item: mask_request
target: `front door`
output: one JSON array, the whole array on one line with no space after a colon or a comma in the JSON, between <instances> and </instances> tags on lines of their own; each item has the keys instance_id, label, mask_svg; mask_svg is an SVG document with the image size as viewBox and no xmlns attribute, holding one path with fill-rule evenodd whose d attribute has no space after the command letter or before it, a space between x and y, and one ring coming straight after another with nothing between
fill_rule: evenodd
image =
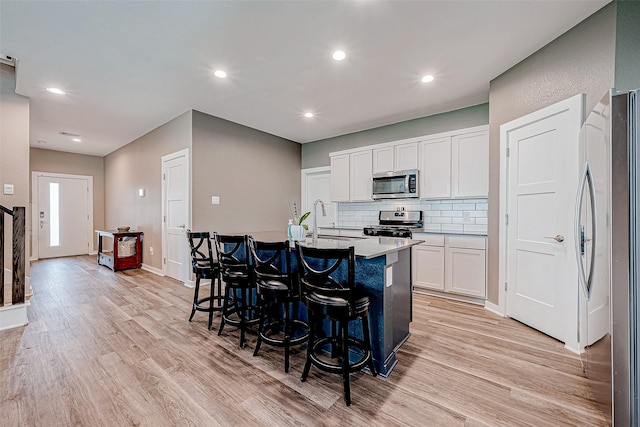
<instances>
[{"instance_id":1,"label":"front door","mask_svg":"<svg viewBox=\"0 0 640 427\"><path fill-rule=\"evenodd\" d=\"M579 133L583 114L583 96L579 95L501 126L501 137L506 139L508 156L507 161L507 285L507 315L514 318L563 342L569 348L578 351L577 323L578 287L573 237L574 204L579 172L578 168Z\"/></svg>"},{"instance_id":2,"label":"front door","mask_svg":"<svg viewBox=\"0 0 640 427\"><path fill-rule=\"evenodd\" d=\"M189 280L189 248L185 233L190 219L189 174L189 150L182 150L162 158L163 188L163 273L185 283Z\"/></svg>"},{"instance_id":3,"label":"front door","mask_svg":"<svg viewBox=\"0 0 640 427\"><path fill-rule=\"evenodd\" d=\"M91 227L92 219L90 213L90 177L79 176L47 174L34 174L36 181L37 199L35 225L37 231L38 247L37 258L45 258L70 256L90 253Z\"/></svg>"}]
</instances>

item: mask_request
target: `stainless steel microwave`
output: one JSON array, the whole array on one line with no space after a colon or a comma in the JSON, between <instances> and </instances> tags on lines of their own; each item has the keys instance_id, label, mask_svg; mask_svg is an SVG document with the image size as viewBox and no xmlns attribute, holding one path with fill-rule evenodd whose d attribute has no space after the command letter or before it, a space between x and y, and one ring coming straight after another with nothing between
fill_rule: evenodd
<instances>
[{"instance_id":1,"label":"stainless steel microwave","mask_svg":"<svg viewBox=\"0 0 640 427\"><path fill-rule=\"evenodd\" d=\"M377 199L414 198L419 198L418 183L418 169L379 173L373 175L372 198Z\"/></svg>"}]
</instances>

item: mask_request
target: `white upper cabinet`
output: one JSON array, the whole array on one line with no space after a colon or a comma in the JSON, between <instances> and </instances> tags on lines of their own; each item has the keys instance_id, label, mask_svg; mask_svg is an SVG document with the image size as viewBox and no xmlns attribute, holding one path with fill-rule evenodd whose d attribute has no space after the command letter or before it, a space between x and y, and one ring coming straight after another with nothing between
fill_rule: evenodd
<instances>
[{"instance_id":1,"label":"white upper cabinet","mask_svg":"<svg viewBox=\"0 0 640 427\"><path fill-rule=\"evenodd\" d=\"M381 148L376 148L372 150L373 156L373 173L389 172L394 170L394 146L386 146Z\"/></svg>"},{"instance_id":2,"label":"white upper cabinet","mask_svg":"<svg viewBox=\"0 0 640 427\"><path fill-rule=\"evenodd\" d=\"M401 170L418 169L418 143L407 143L405 144L394 145L394 166L395 170Z\"/></svg>"},{"instance_id":3,"label":"white upper cabinet","mask_svg":"<svg viewBox=\"0 0 640 427\"><path fill-rule=\"evenodd\" d=\"M452 171L453 197L462 198L488 197L489 171L489 137L488 132L484 131L461 135L452 136Z\"/></svg>"},{"instance_id":4,"label":"white upper cabinet","mask_svg":"<svg viewBox=\"0 0 640 427\"><path fill-rule=\"evenodd\" d=\"M331 202L357 201L372 201L372 150L369 149L347 154L331 155Z\"/></svg>"},{"instance_id":5,"label":"white upper cabinet","mask_svg":"<svg viewBox=\"0 0 640 427\"><path fill-rule=\"evenodd\" d=\"M422 141L420 145L420 178L421 182L420 195L421 198L451 198L451 137L444 137L444 138Z\"/></svg>"},{"instance_id":6,"label":"white upper cabinet","mask_svg":"<svg viewBox=\"0 0 640 427\"><path fill-rule=\"evenodd\" d=\"M365 201L372 201L372 175L378 173L418 169L419 173L420 199L472 198L488 198L488 185L489 165L488 158L489 146L488 125L471 128L437 134L331 153L331 198L332 202Z\"/></svg>"},{"instance_id":7,"label":"white upper cabinet","mask_svg":"<svg viewBox=\"0 0 640 427\"><path fill-rule=\"evenodd\" d=\"M488 198L489 160L488 156L489 148L489 139L488 130L460 134L422 141L420 148L421 198L428 199L457 198Z\"/></svg>"},{"instance_id":8,"label":"white upper cabinet","mask_svg":"<svg viewBox=\"0 0 640 427\"><path fill-rule=\"evenodd\" d=\"M336 202L345 201L349 201L350 195L350 154L345 154L343 155L339 155L331 156L331 201Z\"/></svg>"},{"instance_id":9,"label":"white upper cabinet","mask_svg":"<svg viewBox=\"0 0 640 427\"><path fill-rule=\"evenodd\" d=\"M366 150L350 154L350 201L372 201L372 150Z\"/></svg>"},{"instance_id":10,"label":"white upper cabinet","mask_svg":"<svg viewBox=\"0 0 640 427\"><path fill-rule=\"evenodd\" d=\"M373 149L373 174L378 173L414 169L418 169L418 142L388 145Z\"/></svg>"}]
</instances>

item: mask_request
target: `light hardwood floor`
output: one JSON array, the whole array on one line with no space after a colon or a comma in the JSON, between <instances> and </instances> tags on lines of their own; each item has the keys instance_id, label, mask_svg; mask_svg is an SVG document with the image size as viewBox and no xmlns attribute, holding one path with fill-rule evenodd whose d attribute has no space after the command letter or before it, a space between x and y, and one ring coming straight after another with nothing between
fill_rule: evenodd
<instances>
[{"instance_id":1,"label":"light hardwood floor","mask_svg":"<svg viewBox=\"0 0 640 427\"><path fill-rule=\"evenodd\" d=\"M239 350L237 332L229 326L220 337L206 329L206 313L197 313L192 323L187 321L193 291L174 281L138 269L117 273L96 265L95 257L86 256L33 262L30 277L33 289L28 327L0 332L0 426L183 426L249 425L486 426L595 426L606 425L581 372L579 357L565 350L560 343L509 319L503 319L477 306L415 294L411 336L398 353L399 364L387 380L361 373L352 376L352 407L344 407L340 377L313 369L306 383L299 382L304 356L303 350L292 353L290 374L282 372L282 350L263 345L259 357L252 357L256 334L250 335L247 348Z\"/></svg>"}]
</instances>

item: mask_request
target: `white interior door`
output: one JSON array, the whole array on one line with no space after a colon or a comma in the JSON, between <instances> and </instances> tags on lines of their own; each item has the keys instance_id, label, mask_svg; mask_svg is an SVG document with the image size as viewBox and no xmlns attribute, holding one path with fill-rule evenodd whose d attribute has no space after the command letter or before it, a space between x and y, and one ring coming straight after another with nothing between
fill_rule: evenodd
<instances>
[{"instance_id":1,"label":"white interior door","mask_svg":"<svg viewBox=\"0 0 640 427\"><path fill-rule=\"evenodd\" d=\"M567 347L577 351L579 347L577 333L578 280L573 239L574 200L579 177L579 165L578 152L580 127L583 115L583 96L579 95L501 126L501 137L506 139L508 153L507 164L507 270L506 274L507 290L507 315L564 342Z\"/></svg>"},{"instance_id":2,"label":"white interior door","mask_svg":"<svg viewBox=\"0 0 640 427\"><path fill-rule=\"evenodd\" d=\"M311 211L311 215L307 221L311 230L313 222L313 218L316 213L313 212L313 205L316 199L324 201L326 216L322 216L322 211L320 207L317 208L317 226L332 226L337 223L336 212L337 204L331 202L331 171L330 167L324 167L322 168L315 168L303 170L302 193L302 212Z\"/></svg>"},{"instance_id":3,"label":"white interior door","mask_svg":"<svg viewBox=\"0 0 640 427\"><path fill-rule=\"evenodd\" d=\"M90 201L91 186L88 177L35 174L37 183L35 187L37 191L36 218L37 223L34 225L37 231L38 247L38 258L46 258L78 255L90 253L91 247L90 242L92 237L91 230L92 220L91 216Z\"/></svg>"},{"instance_id":4,"label":"white interior door","mask_svg":"<svg viewBox=\"0 0 640 427\"><path fill-rule=\"evenodd\" d=\"M190 220L189 173L189 154L187 149L162 158L163 184L163 250L163 270L164 274L186 283L189 279L189 250L185 232L189 226Z\"/></svg>"}]
</instances>

